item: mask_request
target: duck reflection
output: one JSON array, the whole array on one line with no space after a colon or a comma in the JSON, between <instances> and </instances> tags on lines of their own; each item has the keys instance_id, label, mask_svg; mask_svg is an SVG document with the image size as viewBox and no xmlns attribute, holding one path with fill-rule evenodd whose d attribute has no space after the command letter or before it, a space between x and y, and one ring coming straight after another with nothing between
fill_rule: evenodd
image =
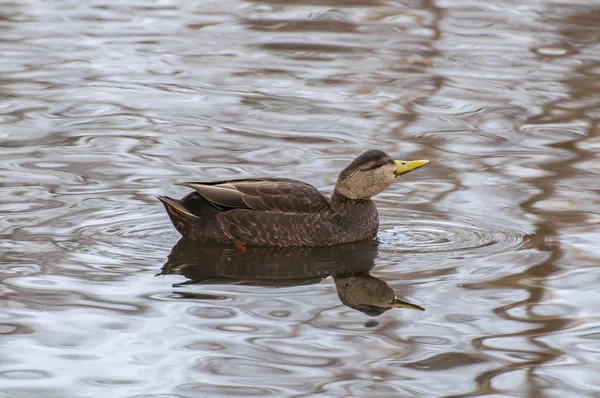
<instances>
[{"instance_id":1,"label":"duck reflection","mask_svg":"<svg viewBox=\"0 0 600 398\"><path fill-rule=\"evenodd\" d=\"M378 242L372 240L326 247L245 247L195 241L182 238L173 248L159 275L176 274L185 276L189 280L176 286L192 284L228 284L279 287L315 284L330 276L334 279L339 299L347 306L371 316L378 316L393 308L405 308L423 311L419 306L397 299L393 290L386 282L373 276L369 272L375 265L374 261L378 254Z\"/></svg>"}]
</instances>

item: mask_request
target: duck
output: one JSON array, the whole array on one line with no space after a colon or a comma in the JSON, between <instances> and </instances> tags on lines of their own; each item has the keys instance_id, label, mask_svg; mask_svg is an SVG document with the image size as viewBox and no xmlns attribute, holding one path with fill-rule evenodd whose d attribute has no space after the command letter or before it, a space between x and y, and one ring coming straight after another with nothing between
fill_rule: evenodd
<instances>
[{"instance_id":1,"label":"duck","mask_svg":"<svg viewBox=\"0 0 600 398\"><path fill-rule=\"evenodd\" d=\"M395 160L383 151L374 149L365 152L356 158L340 173L331 196L327 198L314 186L294 179L284 178L241 179L207 182L186 182L177 184L194 190L179 200L164 196L159 196L174 227L184 237L194 240L257 246L328 246L372 239L376 237L379 225L377 208L371 198L382 192L399 177L428 164L429 160L415 160L411 161Z\"/></svg>"}]
</instances>

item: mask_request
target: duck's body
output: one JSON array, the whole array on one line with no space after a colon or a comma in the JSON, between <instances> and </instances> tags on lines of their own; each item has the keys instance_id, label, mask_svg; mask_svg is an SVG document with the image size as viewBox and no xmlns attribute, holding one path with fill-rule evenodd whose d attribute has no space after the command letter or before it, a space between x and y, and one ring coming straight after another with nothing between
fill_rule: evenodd
<instances>
[{"instance_id":1,"label":"duck's body","mask_svg":"<svg viewBox=\"0 0 600 398\"><path fill-rule=\"evenodd\" d=\"M352 200L334 192L330 201L314 187L299 181L284 179L268 179L266 180L240 180L211 183L195 183L185 184L197 190L178 201L170 198L161 197L173 224L182 235L193 239L267 246L323 246L375 238L378 228L378 214L374 203L369 199Z\"/></svg>"},{"instance_id":2,"label":"duck's body","mask_svg":"<svg viewBox=\"0 0 600 398\"><path fill-rule=\"evenodd\" d=\"M341 173L335 189L329 200L314 187L303 182L289 179L250 179L201 183L188 183L180 184L196 190L180 200L160 196L175 228L186 238L229 243L268 246L324 246L375 238L378 228L378 215L376 207L370 197L380 192L392 182L394 177L424 165L427 161L404 162L394 161L381 151L368 151L357 159Z\"/></svg>"}]
</instances>

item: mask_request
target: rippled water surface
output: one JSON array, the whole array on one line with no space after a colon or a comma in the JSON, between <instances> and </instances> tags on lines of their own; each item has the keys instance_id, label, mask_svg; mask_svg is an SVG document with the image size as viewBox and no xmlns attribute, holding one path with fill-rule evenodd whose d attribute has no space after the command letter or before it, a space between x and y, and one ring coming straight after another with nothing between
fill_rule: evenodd
<instances>
[{"instance_id":1,"label":"rippled water surface","mask_svg":"<svg viewBox=\"0 0 600 398\"><path fill-rule=\"evenodd\" d=\"M600 35L600 7L596 1L436 1L336 0L72 1L21 0L0 6L0 213L0 334L0 397L339 397L527 396L536 397L598 397L600 393ZM302 179L330 194L340 169L366 148L379 148L401 159L431 159L431 165L404 177L376 199L381 218L379 242L334 249L243 251L192 245L180 240L155 195L183 196L188 190L172 184L179 181L274 176ZM411 308L381 308L377 296L394 293Z\"/></svg>"}]
</instances>

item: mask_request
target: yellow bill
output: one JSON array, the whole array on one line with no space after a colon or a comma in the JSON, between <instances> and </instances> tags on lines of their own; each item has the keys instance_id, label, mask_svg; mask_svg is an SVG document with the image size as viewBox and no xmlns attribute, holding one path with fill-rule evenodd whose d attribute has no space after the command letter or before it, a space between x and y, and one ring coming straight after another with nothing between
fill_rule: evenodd
<instances>
[{"instance_id":1,"label":"yellow bill","mask_svg":"<svg viewBox=\"0 0 600 398\"><path fill-rule=\"evenodd\" d=\"M428 164L430 160L419 160L409 161L395 160L396 167L395 176L398 177L411 171L415 170Z\"/></svg>"}]
</instances>

